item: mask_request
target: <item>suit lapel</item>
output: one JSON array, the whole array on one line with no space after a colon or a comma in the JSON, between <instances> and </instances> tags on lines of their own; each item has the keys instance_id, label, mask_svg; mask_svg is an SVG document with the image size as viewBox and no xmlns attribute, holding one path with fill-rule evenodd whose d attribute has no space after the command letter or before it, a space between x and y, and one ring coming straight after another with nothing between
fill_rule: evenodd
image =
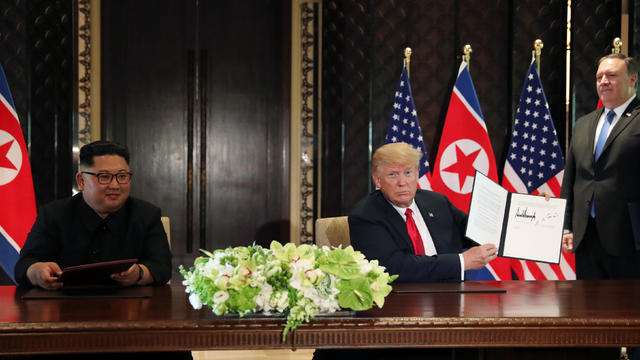
<instances>
[{"instance_id":1,"label":"suit lapel","mask_svg":"<svg viewBox=\"0 0 640 360\"><path fill-rule=\"evenodd\" d=\"M391 204L387 201L379 190L375 190L378 191L378 201L383 208L385 213L385 216L396 230L400 234L402 234L402 238L410 249L412 249L415 253L415 249L413 248L413 244L408 234L406 223L402 217Z\"/></svg>"},{"instance_id":2,"label":"suit lapel","mask_svg":"<svg viewBox=\"0 0 640 360\"><path fill-rule=\"evenodd\" d=\"M608 137L603 148L602 153L603 154L605 153L610 145L615 139L632 121L636 117L640 111L640 102L636 97L629 105L625 110L625 111L612 130ZM595 138L595 132L593 136Z\"/></svg>"},{"instance_id":3,"label":"suit lapel","mask_svg":"<svg viewBox=\"0 0 640 360\"><path fill-rule=\"evenodd\" d=\"M589 126L589 130L587 138L588 145L587 149L591 150L589 151L592 167L595 163L594 153L595 143L595 136L597 128L597 125L601 116L604 111L604 107L596 111L594 115L590 120Z\"/></svg>"},{"instance_id":4,"label":"suit lapel","mask_svg":"<svg viewBox=\"0 0 640 360\"><path fill-rule=\"evenodd\" d=\"M422 201L422 197L417 193L415 199L417 205L421 213L421 215L427 227L427 231L429 232L437 252L440 253L443 251L439 248L439 242L435 241L436 237L433 232L437 227L435 221L436 215L434 211L426 202Z\"/></svg>"}]
</instances>

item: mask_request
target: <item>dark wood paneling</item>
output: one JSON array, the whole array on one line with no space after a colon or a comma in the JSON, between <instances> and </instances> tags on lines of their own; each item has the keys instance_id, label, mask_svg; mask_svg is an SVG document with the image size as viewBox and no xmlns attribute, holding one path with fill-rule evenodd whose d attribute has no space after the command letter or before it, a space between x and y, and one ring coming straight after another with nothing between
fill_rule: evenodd
<instances>
[{"instance_id":1,"label":"dark wood paneling","mask_svg":"<svg viewBox=\"0 0 640 360\"><path fill-rule=\"evenodd\" d=\"M134 174L131 195L151 202L160 207L163 215L170 217L172 249L176 266L184 261L181 256L187 254L186 220L187 208L187 116L188 51L194 48L192 3L168 0L158 1L154 0L140 1L115 0L102 3L102 110L103 138L110 139L126 144L131 152L131 169Z\"/></svg>"},{"instance_id":2,"label":"dark wood paneling","mask_svg":"<svg viewBox=\"0 0 640 360\"><path fill-rule=\"evenodd\" d=\"M290 39L283 36L289 33L289 18L284 10L291 8L287 1L217 1L200 3L200 47L208 50L206 83L207 91L207 179L206 238L209 249L232 245L247 245L255 240L266 245L272 240L289 241L289 213L288 194L289 106L284 100L289 98L290 81L289 48Z\"/></svg>"},{"instance_id":3,"label":"dark wood paneling","mask_svg":"<svg viewBox=\"0 0 640 360\"><path fill-rule=\"evenodd\" d=\"M264 243L289 240L289 150L290 36L290 3L286 1L181 1L177 0L147 1L116 0L102 3L103 39L103 121L106 137L126 143L132 152L132 168L135 175L132 195L151 201L163 209L163 215L171 217L172 247L175 265L185 263L202 248L213 249L250 244L255 240ZM189 158L193 169L192 178L188 180ZM193 215L192 222L186 217L190 210Z\"/></svg>"},{"instance_id":4,"label":"dark wood paneling","mask_svg":"<svg viewBox=\"0 0 640 360\"><path fill-rule=\"evenodd\" d=\"M611 52L613 38L620 36L621 0L572 0L572 22L577 25L572 28L571 86L571 96L572 104L571 115L573 121L595 109L598 102L598 97L595 87L595 73L597 69L596 63L599 58Z\"/></svg>"}]
</instances>

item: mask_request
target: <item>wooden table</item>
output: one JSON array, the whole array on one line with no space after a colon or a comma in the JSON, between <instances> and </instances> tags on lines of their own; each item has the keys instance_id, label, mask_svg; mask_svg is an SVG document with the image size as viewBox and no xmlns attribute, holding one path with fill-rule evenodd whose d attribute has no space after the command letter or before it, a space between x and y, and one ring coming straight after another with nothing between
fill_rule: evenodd
<instances>
[{"instance_id":1,"label":"wooden table","mask_svg":"<svg viewBox=\"0 0 640 360\"><path fill-rule=\"evenodd\" d=\"M209 309L193 310L181 285L155 287L152 298L122 299L21 300L22 289L0 286L0 353L34 353L236 349L383 347L533 347L640 346L640 281L507 281L485 283L505 289L505 293L433 293L389 294L384 307L341 317L321 317L301 326L283 343L280 339L285 319L272 317L250 318L216 317Z\"/></svg>"}]
</instances>

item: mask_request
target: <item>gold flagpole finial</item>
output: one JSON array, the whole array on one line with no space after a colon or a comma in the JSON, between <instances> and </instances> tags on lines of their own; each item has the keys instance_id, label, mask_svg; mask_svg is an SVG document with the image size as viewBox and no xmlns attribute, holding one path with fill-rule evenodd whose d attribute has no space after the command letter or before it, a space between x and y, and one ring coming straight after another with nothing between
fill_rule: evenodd
<instances>
[{"instance_id":1,"label":"gold flagpole finial","mask_svg":"<svg viewBox=\"0 0 640 360\"><path fill-rule=\"evenodd\" d=\"M463 56L464 60L467 64L467 67L470 68L470 58L472 51L471 45L470 44L466 44L463 48Z\"/></svg>"},{"instance_id":2,"label":"gold flagpole finial","mask_svg":"<svg viewBox=\"0 0 640 360\"><path fill-rule=\"evenodd\" d=\"M613 43L612 53L616 54L621 52L621 49L623 44L620 38L619 37L615 37L617 38L614 38Z\"/></svg>"},{"instance_id":3,"label":"gold flagpole finial","mask_svg":"<svg viewBox=\"0 0 640 360\"><path fill-rule=\"evenodd\" d=\"M540 75L540 63L541 51L543 47L543 43L540 39L536 39L534 42L534 55L536 60L537 66L538 75Z\"/></svg>"},{"instance_id":4,"label":"gold flagpole finial","mask_svg":"<svg viewBox=\"0 0 640 360\"><path fill-rule=\"evenodd\" d=\"M409 77L410 69L410 59L412 52L411 48L410 47L406 47L408 48L405 48L404 53L405 58L404 59L404 65L407 69L407 74Z\"/></svg>"}]
</instances>

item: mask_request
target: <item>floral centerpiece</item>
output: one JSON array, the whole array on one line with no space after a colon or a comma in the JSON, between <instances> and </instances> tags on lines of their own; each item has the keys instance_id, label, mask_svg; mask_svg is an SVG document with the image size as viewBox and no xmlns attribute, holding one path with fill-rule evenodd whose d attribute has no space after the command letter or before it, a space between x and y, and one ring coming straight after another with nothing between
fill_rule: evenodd
<instances>
[{"instance_id":1,"label":"floral centerpiece","mask_svg":"<svg viewBox=\"0 0 640 360\"><path fill-rule=\"evenodd\" d=\"M331 313L340 309L367 310L375 304L379 307L383 306L385 297L391 290L390 284L397 276L390 276L376 260L368 261L363 254L349 246L345 248L319 248L314 245L296 245L289 243L284 246L274 240L268 250L258 245L211 251L201 250L206 256L196 258L192 267L188 270L180 266L191 305L198 310L204 305L209 306L216 315L237 314L241 316L258 312L271 313L276 312L288 314L283 334L283 342L288 332L320 313Z\"/></svg>"}]
</instances>

